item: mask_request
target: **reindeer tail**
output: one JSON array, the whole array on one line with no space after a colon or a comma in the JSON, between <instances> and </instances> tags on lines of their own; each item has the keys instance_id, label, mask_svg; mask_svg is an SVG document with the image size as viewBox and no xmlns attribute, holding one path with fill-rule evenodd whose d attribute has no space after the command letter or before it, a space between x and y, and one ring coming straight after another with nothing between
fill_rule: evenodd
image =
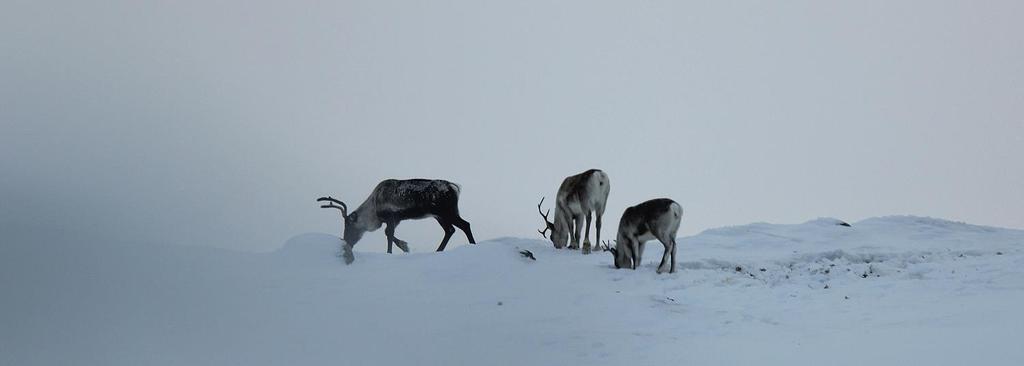
<instances>
[{"instance_id":1,"label":"reindeer tail","mask_svg":"<svg viewBox=\"0 0 1024 366\"><path fill-rule=\"evenodd\" d=\"M453 189L455 191L457 196L461 194L461 187L459 184L451 182L448 182L452 190Z\"/></svg>"}]
</instances>

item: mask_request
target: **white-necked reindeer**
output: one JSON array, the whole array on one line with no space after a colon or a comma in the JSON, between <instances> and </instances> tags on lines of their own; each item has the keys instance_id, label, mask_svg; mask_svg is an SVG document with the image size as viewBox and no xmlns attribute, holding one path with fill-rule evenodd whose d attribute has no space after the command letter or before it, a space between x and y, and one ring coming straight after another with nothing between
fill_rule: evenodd
<instances>
[{"instance_id":1,"label":"white-necked reindeer","mask_svg":"<svg viewBox=\"0 0 1024 366\"><path fill-rule=\"evenodd\" d=\"M664 245L665 249L661 262L656 273L662 273L666 271L674 273L676 265L676 236L683 213L681 206L673 200L665 198L660 198L647 201L626 209L621 217L617 234L616 247L607 249L613 254L615 267L636 269L641 264L644 245L646 241L657 239Z\"/></svg>"},{"instance_id":2,"label":"white-necked reindeer","mask_svg":"<svg viewBox=\"0 0 1024 366\"><path fill-rule=\"evenodd\" d=\"M395 237L394 232L400 221L430 217L434 217L446 233L436 251L443 251L457 227L463 231L470 243L476 244L469 223L460 217L458 206L460 187L456 184L443 180L414 179L406 180L387 179L379 183L368 197L355 211L348 213L347 207L342 201L329 197L320 197L317 202L327 202L320 207L340 209L345 223L343 237L347 245L345 257L347 264L352 262L350 250L361 238L365 232L378 230L382 224L386 224L385 233L388 241L387 252L392 254L392 243L405 252L409 250L406 242Z\"/></svg>"},{"instance_id":3,"label":"white-necked reindeer","mask_svg":"<svg viewBox=\"0 0 1024 366\"><path fill-rule=\"evenodd\" d=\"M548 214L540 212L544 197L538 205L538 210L545 222L545 230L539 230L542 236L550 230L549 238L555 247L560 249L566 246L567 241L571 240L569 249L580 249L580 234L585 222L586 227L583 239L583 254L589 254L591 250L591 243L589 239L590 226L592 221L592 214L596 212L596 241L600 244L600 233L602 225L602 219L610 189L610 182L608 177L603 171L596 169L591 169L582 173L565 178L559 188L556 198L554 223L548 220Z\"/></svg>"}]
</instances>

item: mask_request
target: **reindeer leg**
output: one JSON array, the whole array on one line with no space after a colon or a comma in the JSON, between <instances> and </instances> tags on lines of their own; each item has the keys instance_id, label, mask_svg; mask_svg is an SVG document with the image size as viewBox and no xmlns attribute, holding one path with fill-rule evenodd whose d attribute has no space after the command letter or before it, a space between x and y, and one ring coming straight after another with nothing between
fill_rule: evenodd
<instances>
[{"instance_id":1,"label":"reindeer leg","mask_svg":"<svg viewBox=\"0 0 1024 366\"><path fill-rule=\"evenodd\" d=\"M444 250L448 242L455 232L456 230L453 225L449 223L438 218L437 220L440 225L445 232L445 234L437 250L435 251L440 252Z\"/></svg>"},{"instance_id":2,"label":"reindeer leg","mask_svg":"<svg viewBox=\"0 0 1024 366\"><path fill-rule=\"evenodd\" d=\"M630 269L635 269L635 265L636 253L633 246L630 238L625 238L625 244L623 247L626 254L627 254L628 264L624 264L624 266L628 265ZM628 267L623 267L626 268Z\"/></svg>"},{"instance_id":3,"label":"reindeer leg","mask_svg":"<svg viewBox=\"0 0 1024 366\"><path fill-rule=\"evenodd\" d=\"M592 222L592 213L588 212L586 215L585 231L583 245L583 254L590 254L592 245L589 239L591 222Z\"/></svg>"},{"instance_id":4,"label":"reindeer leg","mask_svg":"<svg viewBox=\"0 0 1024 366\"><path fill-rule=\"evenodd\" d=\"M600 238L600 234L602 223L602 217L601 213L598 213L596 218L595 227L596 242L599 246L602 243Z\"/></svg>"},{"instance_id":5,"label":"reindeer leg","mask_svg":"<svg viewBox=\"0 0 1024 366\"><path fill-rule=\"evenodd\" d=\"M655 236L665 247L662 260L658 268L657 273L662 273L666 272L673 273L675 270L675 242L674 235L669 233L664 233Z\"/></svg>"},{"instance_id":6,"label":"reindeer leg","mask_svg":"<svg viewBox=\"0 0 1024 366\"><path fill-rule=\"evenodd\" d=\"M677 246L674 237L671 241L671 264L670 273L674 273L675 272L676 264L676 248Z\"/></svg>"},{"instance_id":7,"label":"reindeer leg","mask_svg":"<svg viewBox=\"0 0 1024 366\"><path fill-rule=\"evenodd\" d=\"M394 235L394 231L397 225L397 224L390 222L386 222L385 234L387 239L387 253L392 254L392 246L394 239L395 241Z\"/></svg>"},{"instance_id":8,"label":"reindeer leg","mask_svg":"<svg viewBox=\"0 0 1024 366\"><path fill-rule=\"evenodd\" d=\"M667 263L671 254L672 247L670 242L664 241L660 239L658 240L661 241L665 248L663 253L663 257L656 272L660 274L666 271Z\"/></svg>"},{"instance_id":9,"label":"reindeer leg","mask_svg":"<svg viewBox=\"0 0 1024 366\"><path fill-rule=\"evenodd\" d=\"M406 241L401 240L394 236L393 240L395 245L401 250L406 253L410 252Z\"/></svg>"},{"instance_id":10,"label":"reindeer leg","mask_svg":"<svg viewBox=\"0 0 1024 366\"><path fill-rule=\"evenodd\" d=\"M579 241L578 237L579 235L575 229L575 220L570 219L570 241L567 248L571 250L579 250Z\"/></svg>"},{"instance_id":11,"label":"reindeer leg","mask_svg":"<svg viewBox=\"0 0 1024 366\"><path fill-rule=\"evenodd\" d=\"M569 248L576 250L580 249L580 238L583 224L582 215L581 216L572 218L572 224L574 225L572 242Z\"/></svg>"},{"instance_id":12,"label":"reindeer leg","mask_svg":"<svg viewBox=\"0 0 1024 366\"><path fill-rule=\"evenodd\" d=\"M385 231L385 233L388 238L389 242L388 247L388 253L391 253L392 243L405 253L410 252L406 241L398 239L395 235L395 231L399 223L399 222L388 222Z\"/></svg>"},{"instance_id":13,"label":"reindeer leg","mask_svg":"<svg viewBox=\"0 0 1024 366\"><path fill-rule=\"evenodd\" d=\"M639 237L634 237L632 243L635 253L635 267L637 267L633 269L640 268L642 265L642 259L643 253L645 249L645 242Z\"/></svg>"},{"instance_id":14,"label":"reindeer leg","mask_svg":"<svg viewBox=\"0 0 1024 366\"><path fill-rule=\"evenodd\" d=\"M452 224L465 233L467 237L468 241L472 244L477 244L473 236L472 232L470 228L470 223L466 221L460 217L456 217L455 222Z\"/></svg>"},{"instance_id":15,"label":"reindeer leg","mask_svg":"<svg viewBox=\"0 0 1024 366\"><path fill-rule=\"evenodd\" d=\"M631 245L631 249L634 255L633 260L633 265L632 269L635 270L642 265L642 254L643 246L642 248L643 243L639 242L639 238L632 238L630 245Z\"/></svg>"}]
</instances>

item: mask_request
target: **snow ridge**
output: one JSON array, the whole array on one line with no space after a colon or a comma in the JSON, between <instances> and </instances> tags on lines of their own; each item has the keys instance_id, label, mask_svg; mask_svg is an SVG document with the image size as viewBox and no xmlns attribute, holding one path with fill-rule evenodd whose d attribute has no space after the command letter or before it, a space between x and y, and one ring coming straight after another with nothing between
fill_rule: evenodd
<instances>
[{"instance_id":1,"label":"snow ridge","mask_svg":"<svg viewBox=\"0 0 1024 366\"><path fill-rule=\"evenodd\" d=\"M360 252L352 266L342 264L338 236L316 233L297 235L273 253L247 253L199 247L46 243L0 246L0 365L137 365L424 364L562 365L567 364L735 364L782 365L822 363L845 365L880 364L1019 364L1024 352L1016 343L1024 322L1024 231L987 227L930 218L890 216L841 225L838 219L822 218L794 225L760 223L708 230L679 240L680 269L674 274L654 274L662 245L649 243L639 270L615 270L609 254L556 250L543 240L500 238L436 253L428 251L394 255ZM520 250L533 252L536 261L521 256Z\"/></svg>"}]
</instances>

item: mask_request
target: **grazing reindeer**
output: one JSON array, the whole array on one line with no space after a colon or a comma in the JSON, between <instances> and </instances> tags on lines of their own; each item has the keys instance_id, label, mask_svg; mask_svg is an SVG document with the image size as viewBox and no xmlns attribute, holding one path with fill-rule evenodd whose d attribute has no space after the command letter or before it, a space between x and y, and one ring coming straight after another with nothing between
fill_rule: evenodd
<instances>
[{"instance_id":1,"label":"grazing reindeer","mask_svg":"<svg viewBox=\"0 0 1024 366\"><path fill-rule=\"evenodd\" d=\"M388 241L387 252L391 254L393 243L406 253L409 249L406 242L395 237L394 232L398 224L404 220L425 218L429 216L435 218L444 230L445 234L437 250L439 252L444 250L456 227L464 232L470 243L476 244L469 223L460 217L458 206L460 186L444 180L432 180L422 179L400 180L389 179L379 183L370 195L355 211L348 213L346 205L339 200L329 197L320 197L317 202L328 202L320 207L340 209L345 224L343 237L349 250L359 241L365 232L378 230L382 224L386 224L385 233Z\"/></svg>"},{"instance_id":2,"label":"grazing reindeer","mask_svg":"<svg viewBox=\"0 0 1024 366\"><path fill-rule=\"evenodd\" d=\"M565 247L571 236L570 249L580 249L580 236L585 217L586 228L583 238L583 254L589 254L591 249L591 243L589 239L590 226L592 221L592 213L596 212L597 216L596 225L596 240L600 244L600 232L602 224L602 219L610 189L610 182L608 177L602 170L592 169L579 174L568 177L564 179L558 191L556 199L554 223L548 220L548 215L540 212L544 197L538 205L538 210L545 222L545 230L539 230L543 237L549 229L551 233L549 238L555 247L560 249Z\"/></svg>"},{"instance_id":3,"label":"grazing reindeer","mask_svg":"<svg viewBox=\"0 0 1024 366\"><path fill-rule=\"evenodd\" d=\"M674 273L676 265L676 235L680 224L683 211L680 205L671 199L660 198L647 201L635 206L630 207L625 210L620 220L615 248L608 249L613 255L615 268L630 268L635 270L641 264L643 248L646 241L657 239L664 245L665 249L662 260L656 272L661 273L666 272Z\"/></svg>"}]
</instances>

